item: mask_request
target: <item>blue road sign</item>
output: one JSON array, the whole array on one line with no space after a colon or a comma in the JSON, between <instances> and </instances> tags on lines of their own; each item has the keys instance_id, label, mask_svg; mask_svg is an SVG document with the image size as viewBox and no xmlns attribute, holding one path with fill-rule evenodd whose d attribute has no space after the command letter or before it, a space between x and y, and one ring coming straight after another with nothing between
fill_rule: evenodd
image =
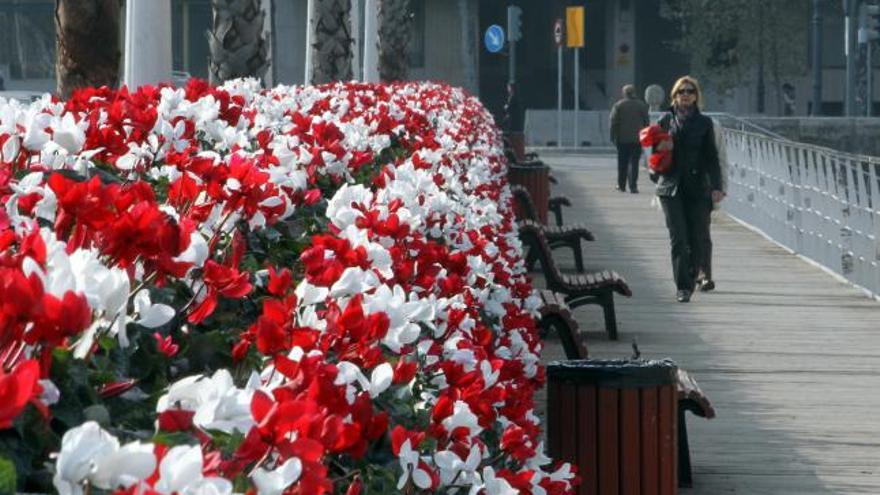
<instances>
[{"instance_id":1,"label":"blue road sign","mask_svg":"<svg viewBox=\"0 0 880 495\"><path fill-rule=\"evenodd\" d=\"M501 26L493 24L489 26L484 35L484 42L487 50L492 53L496 53L502 50L505 40L505 34L503 29Z\"/></svg>"}]
</instances>

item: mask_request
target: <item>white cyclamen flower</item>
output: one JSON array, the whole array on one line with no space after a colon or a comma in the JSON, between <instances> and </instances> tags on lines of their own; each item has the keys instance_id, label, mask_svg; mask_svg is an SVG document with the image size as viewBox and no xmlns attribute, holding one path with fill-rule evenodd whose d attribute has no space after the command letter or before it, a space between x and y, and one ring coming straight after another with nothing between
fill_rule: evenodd
<instances>
[{"instance_id":1,"label":"white cyclamen flower","mask_svg":"<svg viewBox=\"0 0 880 495\"><path fill-rule=\"evenodd\" d=\"M60 495L78 495L83 493L82 483L96 469L94 460L98 457L114 453L119 447L119 442L114 436L104 430L95 421L90 421L71 429L63 435L61 448L56 461L56 472L52 482Z\"/></svg>"},{"instance_id":2,"label":"white cyclamen flower","mask_svg":"<svg viewBox=\"0 0 880 495\"><path fill-rule=\"evenodd\" d=\"M117 439L92 420L66 432L62 439L62 446L56 462L56 473L53 479L54 486L61 495L78 495L83 493L83 481L88 480L98 488L109 490L128 487L148 477L155 469L156 463L152 445L133 442L120 447Z\"/></svg>"},{"instance_id":3,"label":"white cyclamen flower","mask_svg":"<svg viewBox=\"0 0 880 495\"><path fill-rule=\"evenodd\" d=\"M279 495L287 488L298 480L302 472L302 464L299 458L293 457L274 470L266 470L262 468L257 468L251 476L257 488L258 495Z\"/></svg>"}]
</instances>

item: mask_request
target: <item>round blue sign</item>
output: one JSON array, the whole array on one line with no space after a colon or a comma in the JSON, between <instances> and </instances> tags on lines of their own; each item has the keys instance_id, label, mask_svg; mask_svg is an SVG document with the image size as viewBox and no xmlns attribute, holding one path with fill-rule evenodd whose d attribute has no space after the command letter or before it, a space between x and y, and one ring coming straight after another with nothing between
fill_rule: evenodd
<instances>
[{"instance_id":1,"label":"round blue sign","mask_svg":"<svg viewBox=\"0 0 880 495\"><path fill-rule=\"evenodd\" d=\"M505 40L505 36L503 28L501 26L493 24L489 26L484 35L484 43L488 51L492 53L496 53L502 50Z\"/></svg>"}]
</instances>

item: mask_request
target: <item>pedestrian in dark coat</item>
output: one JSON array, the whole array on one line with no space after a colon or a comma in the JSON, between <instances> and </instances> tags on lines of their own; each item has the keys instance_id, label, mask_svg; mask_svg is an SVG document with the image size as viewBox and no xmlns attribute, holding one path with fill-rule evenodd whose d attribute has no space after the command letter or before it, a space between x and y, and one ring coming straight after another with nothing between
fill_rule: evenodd
<instances>
[{"instance_id":1,"label":"pedestrian in dark coat","mask_svg":"<svg viewBox=\"0 0 880 495\"><path fill-rule=\"evenodd\" d=\"M657 122L673 137L673 165L668 173L650 177L657 183L656 192L662 206L670 236L673 273L679 302L688 302L695 287L698 268L702 266L709 240L709 225L713 202L719 202L723 197L718 153L712 120L700 112L701 94L698 82L690 76L684 76L674 84L671 94L673 104L669 111Z\"/></svg>"},{"instance_id":2,"label":"pedestrian in dark coat","mask_svg":"<svg viewBox=\"0 0 880 495\"><path fill-rule=\"evenodd\" d=\"M614 104L611 111L609 128L611 141L616 145L618 158L618 178L617 189L624 193L627 183L631 193L637 193L638 167L642 149L639 143L639 131L649 124L649 109L647 104L637 98L635 86L629 84L622 87L623 98Z\"/></svg>"},{"instance_id":3,"label":"pedestrian in dark coat","mask_svg":"<svg viewBox=\"0 0 880 495\"><path fill-rule=\"evenodd\" d=\"M515 83L508 83L507 90L507 98L504 107L504 129L510 132L522 132L524 127L524 113Z\"/></svg>"},{"instance_id":4,"label":"pedestrian in dark coat","mask_svg":"<svg viewBox=\"0 0 880 495\"><path fill-rule=\"evenodd\" d=\"M712 263L713 245L711 239L711 213L706 219L708 224L705 241L705 246L701 258L701 264L697 271L697 282L696 287L700 290L706 292L714 290L716 286L712 274ZM721 177L721 198L727 197L727 178L729 171L729 166L724 138L724 134L720 124L717 120L713 119L713 128L718 152ZM721 205L717 202L713 202L713 210L718 210Z\"/></svg>"}]
</instances>

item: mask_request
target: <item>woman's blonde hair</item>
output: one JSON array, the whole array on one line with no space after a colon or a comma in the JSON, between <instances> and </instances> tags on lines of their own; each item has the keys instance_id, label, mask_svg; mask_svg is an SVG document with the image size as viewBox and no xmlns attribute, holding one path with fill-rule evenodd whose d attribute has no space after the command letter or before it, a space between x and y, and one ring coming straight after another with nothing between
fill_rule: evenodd
<instances>
[{"instance_id":1,"label":"woman's blonde hair","mask_svg":"<svg viewBox=\"0 0 880 495\"><path fill-rule=\"evenodd\" d=\"M691 76L686 75L679 78L674 84L671 91L670 96L671 101L675 103L675 98L681 86L687 84L691 85L696 90L696 104L698 108L702 109L702 92L697 80Z\"/></svg>"}]
</instances>

